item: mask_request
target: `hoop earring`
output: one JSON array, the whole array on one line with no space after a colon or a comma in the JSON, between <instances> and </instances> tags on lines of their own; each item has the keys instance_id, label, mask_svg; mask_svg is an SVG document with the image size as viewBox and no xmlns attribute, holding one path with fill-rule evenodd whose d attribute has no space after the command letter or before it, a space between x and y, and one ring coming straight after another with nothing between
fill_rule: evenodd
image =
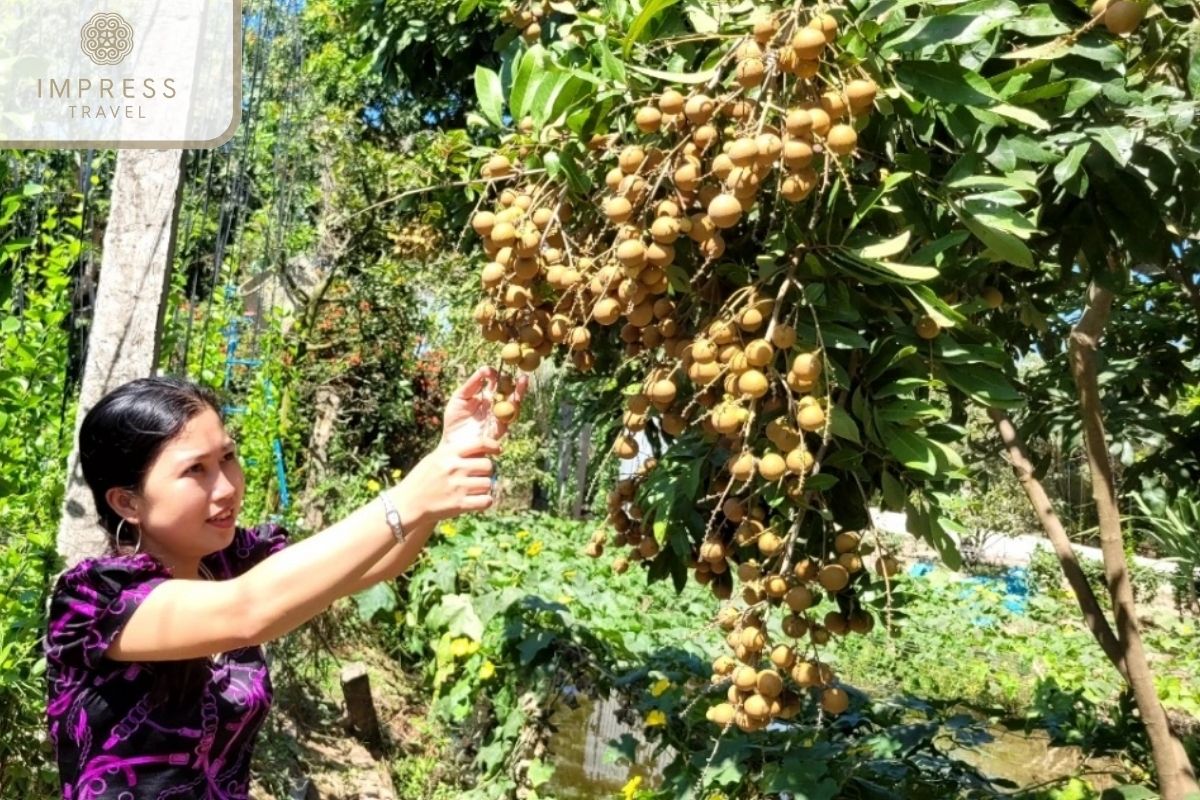
<instances>
[{"instance_id":1,"label":"hoop earring","mask_svg":"<svg viewBox=\"0 0 1200 800\"><path fill-rule=\"evenodd\" d=\"M137 538L135 547L132 554L135 555L139 553L142 541L142 534L139 527L137 531ZM126 521L123 517L119 522L115 534L115 538L118 545L119 546L121 542L120 536L122 527Z\"/></svg>"}]
</instances>

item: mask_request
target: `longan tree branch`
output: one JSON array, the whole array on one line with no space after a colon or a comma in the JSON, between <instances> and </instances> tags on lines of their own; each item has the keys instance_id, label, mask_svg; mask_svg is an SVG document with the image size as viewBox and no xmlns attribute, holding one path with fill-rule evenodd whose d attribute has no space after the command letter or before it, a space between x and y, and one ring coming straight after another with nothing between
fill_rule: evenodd
<instances>
[{"instance_id":1,"label":"longan tree branch","mask_svg":"<svg viewBox=\"0 0 1200 800\"><path fill-rule=\"evenodd\" d=\"M1071 331L1068 348L1072 372L1077 388L1093 494L1099 520L1100 544L1119 640L1126 660L1127 678L1147 732L1164 800L1179 800L1200 789L1186 754L1170 730L1165 711L1158 699L1153 676L1142 644L1121 527L1121 517L1104 426L1096 363L1101 335L1110 315L1115 295L1108 289L1093 282L1089 287L1084 313Z\"/></svg>"},{"instance_id":2,"label":"longan tree branch","mask_svg":"<svg viewBox=\"0 0 1200 800\"><path fill-rule=\"evenodd\" d=\"M1008 459L1058 558L1064 574L1074 593L1089 629L1105 654L1128 682L1128 670L1120 644L1101 608L1089 582L1084 574L1066 531L1044 487L1036 477L1034 468L1022 437L1005 411L989 407L988 412L1004 445Z\"/></svg>"}]
</instances>

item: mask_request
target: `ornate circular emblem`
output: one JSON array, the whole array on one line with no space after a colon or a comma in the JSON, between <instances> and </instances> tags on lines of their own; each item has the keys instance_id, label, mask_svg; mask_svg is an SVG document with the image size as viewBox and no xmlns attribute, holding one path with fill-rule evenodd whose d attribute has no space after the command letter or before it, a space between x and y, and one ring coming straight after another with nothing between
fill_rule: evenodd
<instances>
[{"instance_id":1,"label":"ornate circular emblem","mask_svg":"<svg viewBox=\"0 0 1200 800\"><path fill-rule=\"evenodd\" d=\"M133 48L133 29L125 19L115 12L101 12L95 14L81 29L81 49L96 65L117 65L129 55Z\"/></svg>"}]
</instances>

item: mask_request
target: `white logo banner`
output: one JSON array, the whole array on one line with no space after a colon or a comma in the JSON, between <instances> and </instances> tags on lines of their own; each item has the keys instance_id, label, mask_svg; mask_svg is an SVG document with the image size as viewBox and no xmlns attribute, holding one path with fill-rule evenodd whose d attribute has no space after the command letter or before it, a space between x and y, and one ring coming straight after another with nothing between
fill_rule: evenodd
<instances>
[{"instance_id":1,"label":"white logo banner","mask_svg":"<svg viewBox=\"0 0 1200 800\"><path fill-rule=\"evenodd\" d=\"M231 139L241 119L242 0L0 0L0 148L209 148Z\"/></svg>"}]
</instances>

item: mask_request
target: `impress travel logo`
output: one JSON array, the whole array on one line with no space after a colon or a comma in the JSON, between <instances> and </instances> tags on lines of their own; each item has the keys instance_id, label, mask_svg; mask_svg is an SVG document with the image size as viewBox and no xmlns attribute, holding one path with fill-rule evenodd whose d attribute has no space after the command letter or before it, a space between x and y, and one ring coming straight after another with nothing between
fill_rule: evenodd
<instances>
[{"instance_id":1,"label":"impress travel logo","mask_svg":"<svg viewBox=\"0 0 1200 800\"><path fill-rule=\"evenodd\" d=\"M169 4L153 0L4 0L5 12L0 19L0 148L204 148L220 146L232 137L241 119L241 58L242 12L240 0L185 0Z\"/></svg>"},{"instance_id":2,"label":"impress travel logo","mask_svg":"<svg viewBox=\"0 0 1200 800\"><path fill-rule=\"evenodd\" d=\"M119 65L133 50L133 29L123 17L115 13L96 13L81 29L81 50L97 65Z\"/></svg>"}]
</instances>

